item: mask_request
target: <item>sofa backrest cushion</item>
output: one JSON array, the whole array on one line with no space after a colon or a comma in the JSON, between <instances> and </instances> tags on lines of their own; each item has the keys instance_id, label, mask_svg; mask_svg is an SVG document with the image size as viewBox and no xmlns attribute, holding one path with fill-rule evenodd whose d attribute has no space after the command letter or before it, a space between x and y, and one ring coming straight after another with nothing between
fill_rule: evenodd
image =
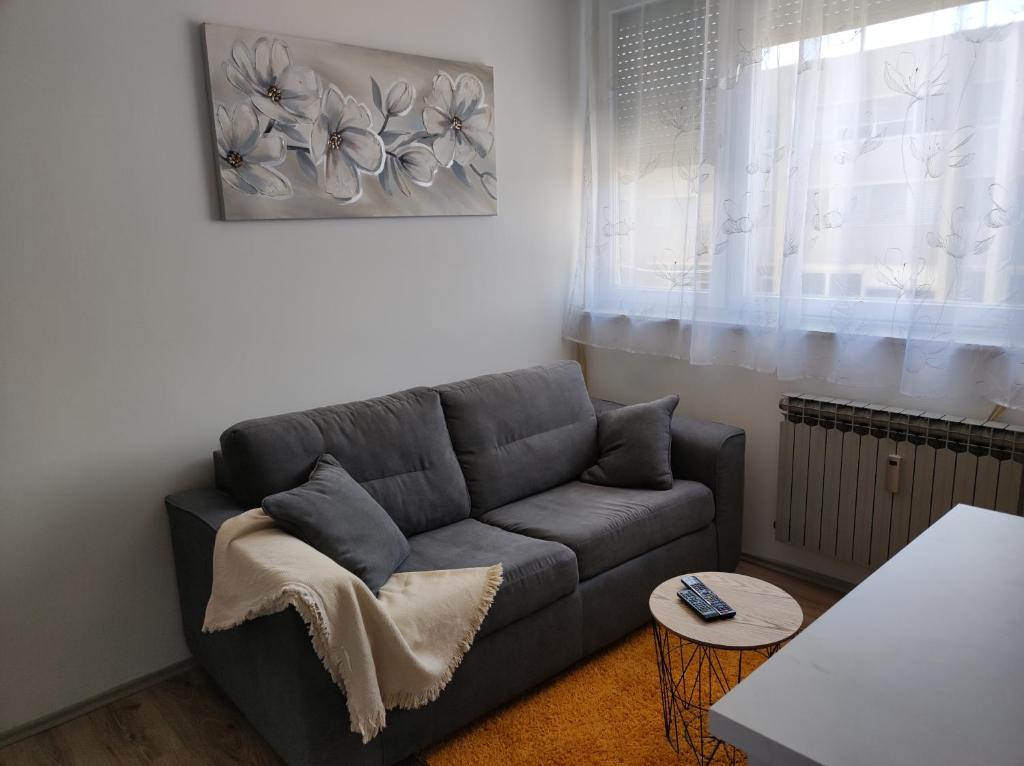
<instances>
[{"instance_id":1,"label":"sofa backrest cushion","mask_svg":"<svg viewBox=\"0 0 1024 766\"><path fill-rule=\"evenodd\" d=\"M438 393L427 388L418 388L368 400L245 421L226 430L220 438L223 461L233 496L250 507L257 507L266 496L303 485L321 454L329 452L362 487L386 510L405 535L412 535L467 518L470 512L467 489L447 431Z\"/></svg>"},{"instance_id":2,"label":"sofa backrest cushion","mask_svg":"<svg viewBox=\"0 0 1024 766\"><path fill-rule=\"evenodd\" d=\"M476 515L575 479L587 468L595 463L597 456L596 416L577 362L566 361L522 370L479 377L438 387L446 421L471 497L472 513Z\"/></svg>"}]
</instances>

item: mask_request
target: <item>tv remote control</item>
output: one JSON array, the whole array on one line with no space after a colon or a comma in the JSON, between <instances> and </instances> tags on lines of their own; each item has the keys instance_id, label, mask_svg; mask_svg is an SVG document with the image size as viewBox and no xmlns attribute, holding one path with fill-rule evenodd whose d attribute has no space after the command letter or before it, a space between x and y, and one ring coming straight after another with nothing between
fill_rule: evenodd
<instances>
[{"instance_id":1,"label":"tv remote control","mask_svg":"<svg viewBox=\"0 0 1024 766\"><path fill-rule=\"evenodd\" d=\"M723 619L733 618L736 614L735 610L720 598L697 577L693 575L688 575L681 578L681 580L689 589L693 591L712 607Z\"/></svg>"},{"instance_id":2,"label":"tv remote control","mask_svg":"<svg viewBox=\"0 0 1024 766\"><path fill-rule=\"evenodd\" d=\"M706 621L710 621L721 618L719 613L709 604L692 590L688 588L684 588L677 591L678 597L695 611Z\"/></svg>"}]
</instances>

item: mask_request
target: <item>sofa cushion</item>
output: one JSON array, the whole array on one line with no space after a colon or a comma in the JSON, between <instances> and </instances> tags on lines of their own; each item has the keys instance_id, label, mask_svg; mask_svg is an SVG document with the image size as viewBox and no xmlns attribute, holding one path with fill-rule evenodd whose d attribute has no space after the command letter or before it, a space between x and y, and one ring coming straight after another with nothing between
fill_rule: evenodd
<instances>
[{"instance_id":1,"label":"sofa cushion","mask_svg":"<svg viewBox=\"0 0 1024 766\"><path fill-rule=\"evenodd\" d=\"M711 490L697 482L677 480L669 490L623 489L573 482L488 512L480 517L481 521L511 532L564 544L576 554L580 579L584 580L705 526L713 520L714 508Z\"/></svg>"},{"instance_id":2,"label":"sofa cushion","mask_svg":"<svg viewBox=\"0 0 1024 766\"><path fill-rule=\"evenodd\" d=\"M467 483L475 515L575 479L597 459L596 417L578 363L567 361L505 373L483 376L437 388L453 443Z\"/></svg>"},{"instance_id":3,"label":"sofa cushion","mask_svg":"<svg viewBox=\"0 0 1024 766\"><path fill-rule=\"evenodd\" d=\"M293 488L304 482L321 454L330 453L390 515L405 535L411 535L469 517L469 497L445 424L438 393L425 388L417 388L379 398L246 421L227 429L220 438L224 465L233 496L252 508L261 504L264 497Z\"/></svg>"},{"instance_id":4,"label":"sofa cushion","mask_svg":"<svg viewBox=\"0 0 1024 766\"><path fill-rule=\"evenodd\" d=\"M651 402L636 404L598 414L598 440L600 455L597 463L586 470L579 478L584 482L614 487L664 490L672 487L674 481L671 462L671 431L672 415L679 402L679 395L672 395Z\"/></svg>"},{"instance_id":5,"label":"sofa cushion","mask_svg":"<svg viewBox=\"0 0 1024 766\"><path fill-rule=\"evenodd\" d=\"M503 581L490 611L481 627L480 636L488 634L524 617L573 592L578 584L576 559L571 550L557 543L518 535L472 519L466 519L410 538L410 554L398 571L424 571L489 566L500 562L503 566Z\"/></svg>"},{"instance_id":6,"label":"sofa cushion","mask_svg":"<svg viewBox=\"0 0 1024 766\"><path fill-rule=\"evenodd\" d=\"M325 453L318 461L307 482L295 488L263 498L263 509L285 531L297 537L359 577L375 595L409 553L409 546L405 537L387 513L340 465L334 457Z\"/></svg>"}]
</instances>

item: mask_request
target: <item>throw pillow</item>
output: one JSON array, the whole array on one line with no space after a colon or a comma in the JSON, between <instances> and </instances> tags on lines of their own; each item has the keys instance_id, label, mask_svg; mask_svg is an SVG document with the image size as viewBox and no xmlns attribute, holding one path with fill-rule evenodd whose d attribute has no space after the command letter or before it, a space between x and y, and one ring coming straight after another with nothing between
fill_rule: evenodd
<instances>
[{"instance_id":1,"label":"throw pillow","mask_svg":"<svg viewBox=\"0 0 1024 766\"><path fill-rule=\"evenodd\" d=\"M263 501L262 508L285 531L299 538L359 577L375 594L410 553L408 541L388 514L338 462L332 455L325 453L320 457L307 482L294 489L268 496Z\"/></svg>"},{"instance_id":2,"label":"throw pillow","mask_svg":"<svg viewBox=\"0 0 1024 766\"><path fill-rule=\"evenodd\" d=\"M667 490L673 487L673 477L671 463L671 418L680 398L676 394L651 402L632 405L604 412L598 416L598 440L600 455L597 463L581 475L581 481L594 484L626 488Z\"/></svg>"}]
</instances>

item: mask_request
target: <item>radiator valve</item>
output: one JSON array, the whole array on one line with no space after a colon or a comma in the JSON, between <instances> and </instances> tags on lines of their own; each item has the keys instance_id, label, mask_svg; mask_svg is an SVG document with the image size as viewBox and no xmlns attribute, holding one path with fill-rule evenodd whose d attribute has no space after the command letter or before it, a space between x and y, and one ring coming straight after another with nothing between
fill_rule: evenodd
<instances>
[{"instance_id":1,"label":"radiator valve","mask_svg":"<svg viewBox=\"0 0 1024 766\"><path fill-rule=\"evenodd\" d=\"M902 456L895 454L890 454L887 458L885 485L888 492L894 494L898 493L900 484L900 472L902 460Z\"/></svg>"}]
</instances>

